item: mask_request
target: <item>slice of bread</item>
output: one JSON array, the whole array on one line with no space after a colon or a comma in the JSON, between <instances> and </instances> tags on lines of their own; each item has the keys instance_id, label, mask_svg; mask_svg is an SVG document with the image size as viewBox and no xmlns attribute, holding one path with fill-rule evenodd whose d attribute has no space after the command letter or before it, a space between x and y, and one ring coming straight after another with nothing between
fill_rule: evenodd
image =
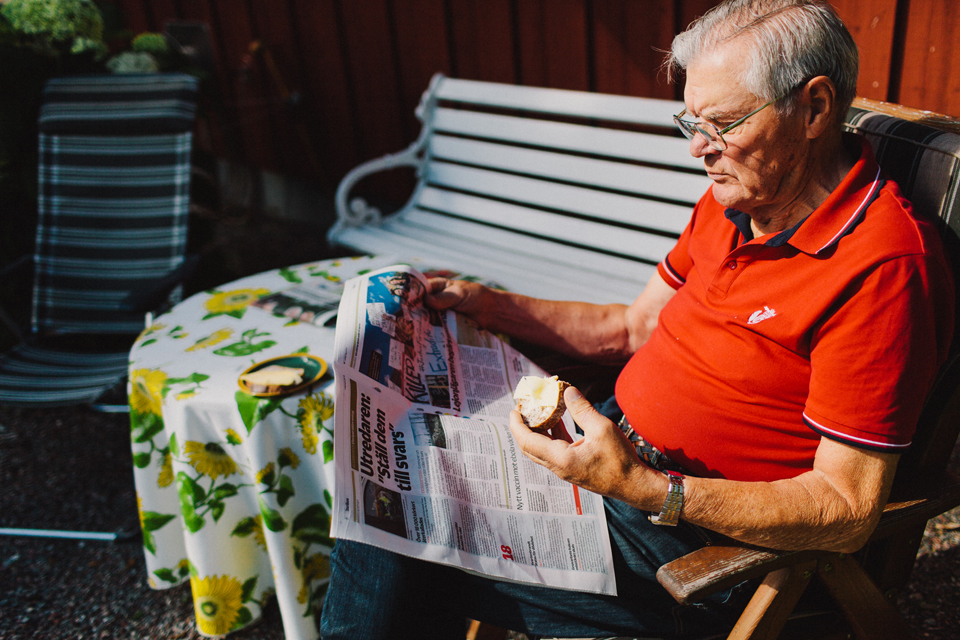
<instances>
[{"instance_id":1,"label":"slice of bread","mask_svg":"<svg viewBox=\"0 0 960 640\"><path fill-rule=\"evenodd\" d=\"M270 365L268 366L242 375L239 380L247 385L252 393L276 393L286 388L300 384L303 379L304 369L300 368L287 367L279 365Z\"/></svg>"},{"instance_id":2,"label":"slice of bread","mask_svg":"<svg viewBox=\"0 0 960 640\"><path fill-rule=\"evenodd\" d=\"M563 397L564 390L569 384L554 377L525 376L518 382L514 395L518 410L527 426L531 429L539 431L546 431L552 428L561 418L566 408Z\"/></svg>"}]
</instances>

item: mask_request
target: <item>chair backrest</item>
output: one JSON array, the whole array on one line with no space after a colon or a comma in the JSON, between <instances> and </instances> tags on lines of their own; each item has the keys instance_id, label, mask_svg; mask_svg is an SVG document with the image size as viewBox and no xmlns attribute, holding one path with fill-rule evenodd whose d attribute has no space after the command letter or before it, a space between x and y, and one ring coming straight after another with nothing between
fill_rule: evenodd
<instances>
[{"instance_id":1,"label":"chair backrest","mask_svg":"<svg viewBox=\"0 0 960 640\"><path fill-rule=\"evenodd\" d=\"M864 135L870 140L880 164L886 173L897 182L918 213L940 223L941 235L953 266L956 285L960 286L960 122L924 112L858 99L847 117L848 128ZM932 481L944 471L960 431L960 313L958 313L951 354L928 398L911 447L900 461L895 489L896 495L904 496Z\"/></svg>"},{"instance_id":2,"label":"chair backrest","mask_svg":"<svg viewBox=\"0 0 960 640\"><path fill-rule=\"evenodd\" d=\"M198 86L196 78L183 74L127 74L65 77L50 80L44 90L39 120L38 209L32 318L32 330L37 333L136 333L143 329L143 311L129 309L129 295L165 278L183 263L186 249L192 141Z\"/></svg>"}]
</instances>

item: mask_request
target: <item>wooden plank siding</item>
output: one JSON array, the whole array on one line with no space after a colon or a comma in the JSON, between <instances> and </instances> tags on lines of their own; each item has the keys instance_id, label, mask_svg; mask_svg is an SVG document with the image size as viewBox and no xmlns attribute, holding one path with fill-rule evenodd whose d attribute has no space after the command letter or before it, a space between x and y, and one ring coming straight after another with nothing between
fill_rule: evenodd
<instances>
[{"instance_id":1,"label":"wooden plank siding","mask_svg":"<svg viewBox=\"0 0 960 640\"><path fill-rule=\"evenodd\" d=\"M212 35L217 74L211 85L216 96L206 114L201 142L217 154L254 167L312 181L329 191L358 162L401 149L414 139L420 127L413 114L421 94L435 71L461 78L662 98L680 98L682 87L668 85L660 64L674 34L715 4L717 0L115 0L132 32L161 31L168 21L185 20L207 22ZM951 36L960 29L960 9L953 0L832 0L861 49L860 96L943 113L960 115L960 48ZM409 181L387 179L372 187L395 199Z\"/></svg>"}]
</instances>

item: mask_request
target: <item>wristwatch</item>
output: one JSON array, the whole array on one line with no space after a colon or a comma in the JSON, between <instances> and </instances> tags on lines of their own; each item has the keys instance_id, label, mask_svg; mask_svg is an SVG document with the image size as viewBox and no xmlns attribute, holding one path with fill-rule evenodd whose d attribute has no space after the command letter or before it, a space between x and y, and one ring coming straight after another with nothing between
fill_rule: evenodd
<instances>
[{"instance_id":1,"label":"wristwatch","mask_svg":"<svg viewBox=\"0 0 960 640\"><path fill-rule=\"evenodd\" d=\"M678 524L683 506L684 494L683 475L674 471L668 470L664 470L669 479L669 486L668 493L659 515L650 515L649 519L654 525L675 526Z\"/></svg>"}]
</instances>

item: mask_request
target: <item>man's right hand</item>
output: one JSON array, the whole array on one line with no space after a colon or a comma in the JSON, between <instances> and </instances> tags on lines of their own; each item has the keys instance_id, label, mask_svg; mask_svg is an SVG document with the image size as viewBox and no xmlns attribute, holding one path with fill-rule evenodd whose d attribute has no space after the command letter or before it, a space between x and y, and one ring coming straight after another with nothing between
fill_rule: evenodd
<instances>
[{"instance_id":1,"label":"man's right hand","mask_svg":"<svg viewBox=\"0 0 960 640\"><path fill-rule=\"evenodd\" d=\"M430 278L428 289L424 299L426 305L431 308L437 310L453 309L480 323L480 315L490 310L489 289L478 283L459 280L454 280L439 278Z\"/></svg>"}]
</instances>

